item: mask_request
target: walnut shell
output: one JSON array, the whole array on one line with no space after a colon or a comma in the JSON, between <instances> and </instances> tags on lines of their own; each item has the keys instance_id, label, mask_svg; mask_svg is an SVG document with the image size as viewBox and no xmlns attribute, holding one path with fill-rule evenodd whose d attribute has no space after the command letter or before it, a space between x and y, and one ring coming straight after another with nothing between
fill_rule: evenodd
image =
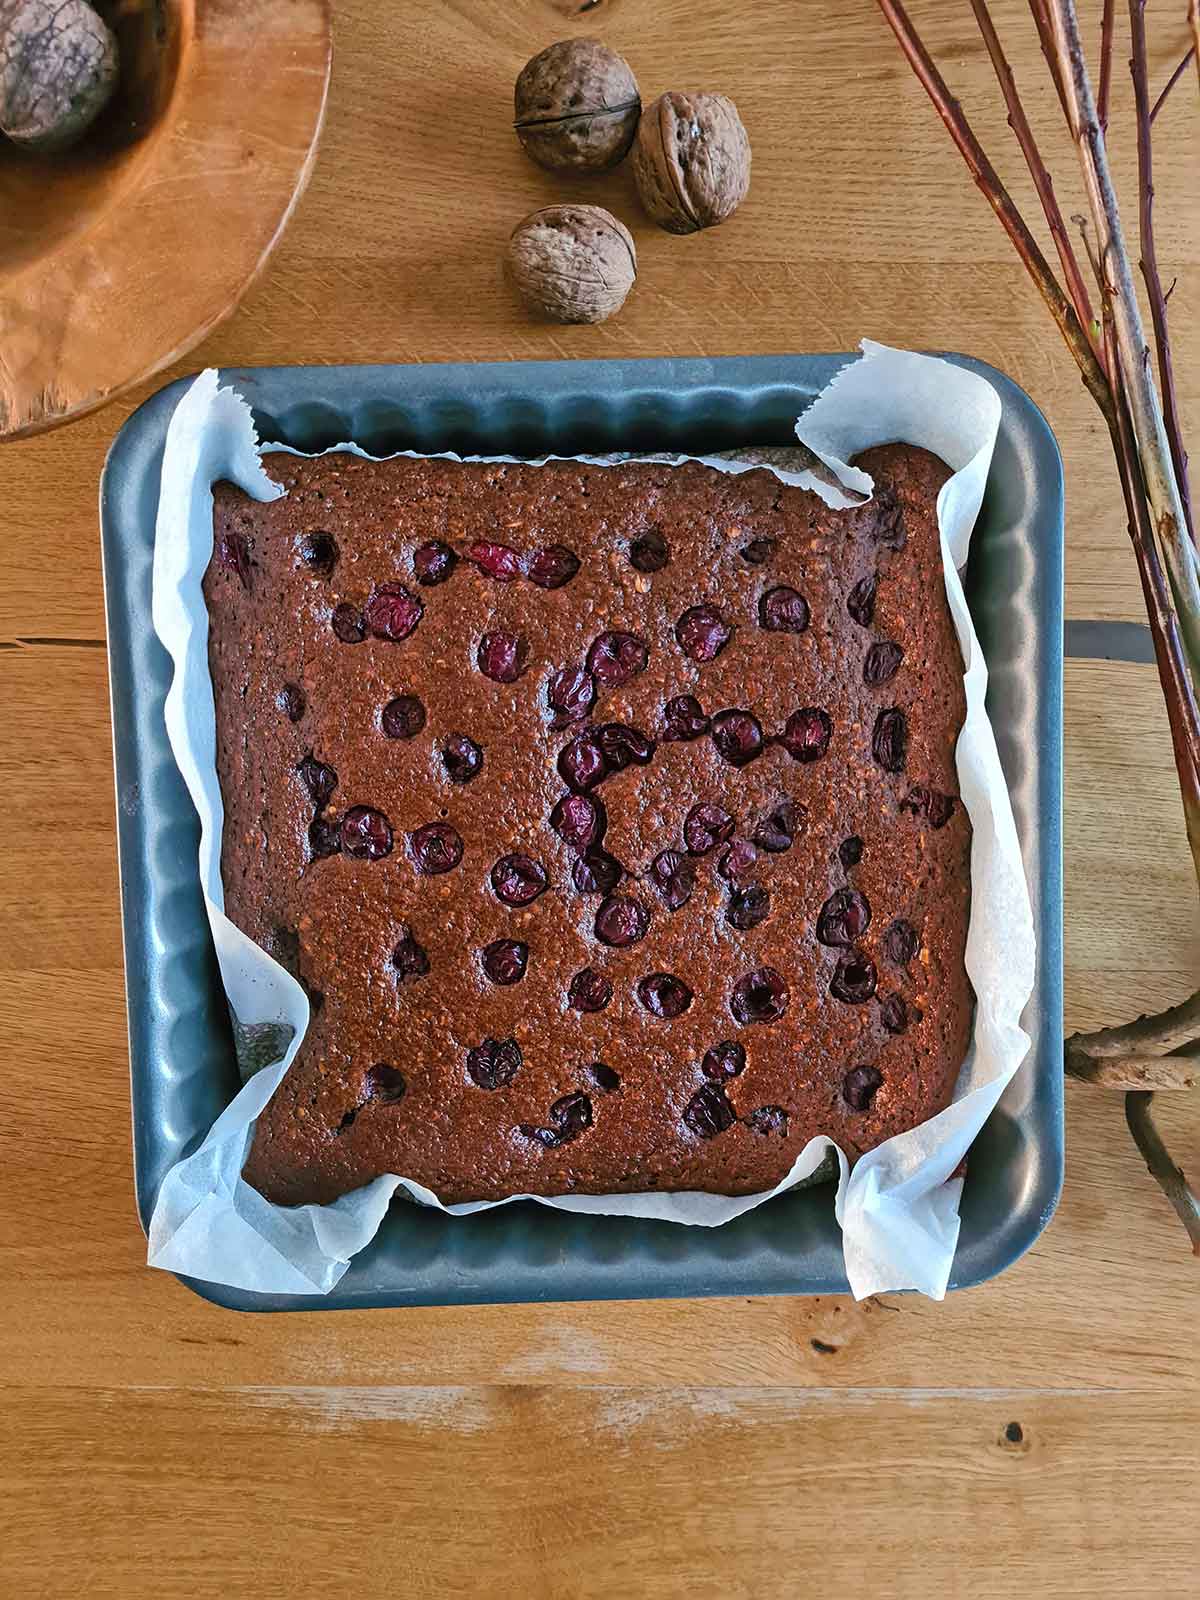
<instances>
[{"instance_id":1,"label":"walnut shell","mask_svg":"<svg viewBox=\"0 0 1200 1600\"><path fill-rule=\"evenodd\" d=\"M107 25L85 0L13 0L0 7L0 129L14 141L44 152L63 148L81 137L110 99L118 78L117 42Z\"/></svg>"},{"instance_id":2,"label":"walnut shell","mask_svg":"<svg viewBox=\"0 0 1200 1600\"><path fill-rule=\"evenodd\" d=\"M716 225L728 218L748 193L752 151L734 102L721 94L667 92L654 102L642 117L632 157L633 170L641 202L650 218L669 233L685 234Z\"/></svg>"},{"instance_id":3,"label":"walnut shell","mask_svg":"<svg viewBox=\"0 0 1200 1600\"><path fill-rule=\"evenodd\" d=\"M635 76L621 56L595 39L579 38L557 42L530 60L517 77L514 94L515 132L527 154L544 168L561 171L603 171L621 162L633 142L641 112L641 101Z\"/></svg>"},{"instance_id":4,"label":"walnut shell","mask_svg":"<svg viewBox=\"0 0 1200 1600\"><path fill-rule=\"evenodd\" d=\"M507 249L507 269L520 295L529 307L553 319L569 323L596 323L604 320L620 308L636 278L636 250L630 233L618 219L597 206L568 204L542 208L530 214L514 230Z\"/></svg>"}]
</instances>

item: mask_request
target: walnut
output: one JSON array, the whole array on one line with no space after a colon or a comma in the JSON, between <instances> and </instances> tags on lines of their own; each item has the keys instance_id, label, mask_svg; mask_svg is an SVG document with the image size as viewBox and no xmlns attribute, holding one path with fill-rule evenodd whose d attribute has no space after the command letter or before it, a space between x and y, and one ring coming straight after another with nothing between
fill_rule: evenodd
<instances>
[{"instance_id":1,"label":"walnut","mask_svg":"<svg viewBox=\"0 0 1200 1600\"><path fill-rule=\"evenodd\" d=\"M64 148L83 134L110 99L117 82L118 60L116 40L106 24L85 0L0 0L0 129L13 140L34 149L48 151Z\"/></svg>"},{"instance_id":2,"label":"walnut","mask_svg":"<svg viewBox=\"0 0 1200 1600\"><path fill-rule=\"evenodd\" d=\"M642 110L637 83L628 65L617 53L595 39L579 38L555 43L529 61L518 76L514 91L515 131L524 149L533 160L549 170L602 171L619 163L629 151Z\"/></svg>"},{"instance_id":3,"label":"walnut","mask_svg":"<svg viewBox=\"0 0 1200 1600\"><path fill-rule=\"evenodd\" d=\"M685 234L719 224L732 214L749 190L751 154L748 138L733 101L720 94L668 92L653 103L642 117L631 161L640 199L651 219L670 233Z\"/></svg>"},{"instance_id":4,"label":"walnut","mask_svg":"<svg viewBox=\"0 0 1200 1600\"><path fill-rule=\"evenodd\" d=\"M597 206L568 204L541 208L523 219L510 238L507 255L508 270L520 295L529 307L559 321L571 323L602 322L621 307L636 277L636 251L632 237L622 223L605 210Z\"/></svg>"}]
</instances>

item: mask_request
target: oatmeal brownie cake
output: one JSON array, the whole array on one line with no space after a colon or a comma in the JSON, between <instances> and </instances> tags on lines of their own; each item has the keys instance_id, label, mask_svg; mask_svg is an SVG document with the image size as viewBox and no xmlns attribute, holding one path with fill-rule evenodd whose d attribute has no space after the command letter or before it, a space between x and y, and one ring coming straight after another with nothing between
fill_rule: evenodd
<instances>
[{"instance_id":1,"label":"oatmeal brownie cake","mask_svg":"<svg viewBox=\"0 0 1200 1600\"><path fill-rule=\"evenodd\" d=\"M934 501L948 471L928 452L891 444L860 458L878 486L870 504L840 513L760 469L735 477L698 465L522 465L267 456L287 495L260 505L226 483L215 489L215 552L205 580L224 817L222 868L228 915L305 985L313 1016L297 1058L258 1121L244 1176L278 1203L326 1202L388 1171L417 1179L448 1202L513 1194L692 1189L738 1194L772 1187L814 1133L830 1134L852 1157L946 1106L968 1043L972 998L964 968L970 828L957 793L953 746L965 712L961 660L944 592Z\"/></svg>"}]
</instances>

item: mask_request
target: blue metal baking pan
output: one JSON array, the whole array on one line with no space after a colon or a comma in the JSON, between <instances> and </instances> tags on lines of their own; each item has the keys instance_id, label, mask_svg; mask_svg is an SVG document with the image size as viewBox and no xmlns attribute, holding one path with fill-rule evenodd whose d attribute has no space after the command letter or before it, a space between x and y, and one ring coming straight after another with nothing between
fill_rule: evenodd
<instances>
[{"instance_id":1,"label":"blue metal baking pan","mask_svg":"<svg viewBox=\"0 0 1200 1600\"><path fill-rule=\"evenodd\" d=\"M1026 1250L1049 1220L1060 1190L1063 1159L1061 915L1062 469L1053 434L1028 396L1004 375L972 359L951 357L988 378L1002 396L1002 422L967 577L967 597L990 668L988 703L1012 797L1039 938L1036 984L1024 1018L1033 1048L971 1151L951 1288L975 1285L1005 1268ZM102 480L101 505L130 1042L136 1193L144 1226L167 1168L195 1148L238 1086L230 1027L201 898L197 866L198 822L168 746L163 713L171 666L151 624L151 562L160 465L167 426L188 379L157 392L125 423L111 449ZM252 403L261 439L312 451L352 439L377 455L403 448L526 455L670 448L694 452L792 440L793 421L850 355L786 355L703 360L229 369L221 374ZM829 1186L785 1194L719 1229L573 1215L523 1203L462 1219L395 1203L378 1235L329 1296L268 1297L186 1279L198 1293L229 1308L266 1311L479 1302L840 1292L847 1289Z\"/></svg>"}]
</instances>

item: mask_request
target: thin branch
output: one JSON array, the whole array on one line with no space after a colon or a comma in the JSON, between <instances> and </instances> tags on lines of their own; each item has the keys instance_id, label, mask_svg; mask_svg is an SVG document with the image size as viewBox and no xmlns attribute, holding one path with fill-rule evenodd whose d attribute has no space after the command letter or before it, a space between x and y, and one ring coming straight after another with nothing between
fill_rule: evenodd
<instances>
[{"instance_id":1,"label":"thin branch","mask_svg":"<svg viewBox=\"0 0 1200 1600\"><path fill-rule=\"evenodd\" d=\"M1189 0L1188 15L1188 20L1192 35L1193 41L1194 58L1196 62L1198 78L1200 82L1200 0Z\"/></svg>"},{"instance_id":2,"label":"thin branch","mask_svg":"<svg viewBox=\"0 0 1200 1600\"><path fill-rule=\"evenodd\" d=\"M1043 55L1045 59L1065 117L1070 120L1066 95L1061 76L1058 58L1054 48L1053 33L1048 14L1048 0L1029 0L1030 9L1039 38Z\"/></svg>"},{"instance_id":3,"label":"thin branch","mask_svg":"<svg viewBox=\"0 0 1200 1600\"><path fill-rule=\"evenodd\" d=\"M1164 1056L1182 1047L1187 1048L1200 1034L1200 990L1178 1005L1151 1016L1141 1016L1134 1022L1089 1033L1076 1033L1066 1040L1066 1049L1100 1059L1127 1056Z\"/></svg>"},{"instance_id":4,"label":"thin branch","mask_svg":"<svg viewBox=\"0 0 1200 1600\"><path fill-rule=\"evenodd\" d=\"M1125 1091L1141 1090L1172 1091L1194 1089L1200 1082L1200 1074L1194 1060L1172 1054L1167 1056L1127 1056L1097 1059L1084 1052L1068 1049L1063 1060L1067 1075L1096 1087Z\"/></svg>"},{"instance_id":5,"label":"thin branch","mask_svg":"<svg viewBox=\"0 0 1200 1600\"><path fill-rule=\"evenodd\" d=\"M1193 43L1176 67L1168 81L1154 103L1149 115L1149 120L1152 125L1158 115L1160 110L1177 82L1184 72L1196 51L1197 47Z\"/></svg>"},{"instance_id":6,"label":"thin branch","mask_svg":"<svg viewBox=\"0 0 1200 1600\"><path fill-rule=\"evenodd\" d=\"M1148 103L1148 61L1145 25L1145 0L1129 0L1132 52L1130 66L1135 98L1139 192L1139 231L1141 250L1140 266L1145 283L1154 334L1165 430L1186 526L1193 541L1195 537L1187 469L1188 457L1183 441L1170 348L1166 302L1157 261L1153 216L1154 197L1151 124L1152 116Z\"/></svg>"},{"instance_id":7,"label":"thin branch","mask_svg":"<svg viewBox=\"0 0 1200 1600\"><path fill-rule=\"evenodd\" d=\"M1084 382L1107 418L1112 416L1112 400L1107 381L1080 321L1036 242L933 61L913 27L900 0L879 0L880 7L892 28L905 55L959 149L975 181L997 215L1042 294L1080 368Z\"/></svg>"},{"instance_id":8,"label":"thin branch","mask_svg":"<svg viewBox=\"0 0 1200 1600\"><path fill-rule=\"evenodd\" d=\"M1017 89L1015 78L989 13L986 0L971 0L976 19L994 68L1008 110L1008 120L1023 154L1042 206L1063 269L1067 292L1095 354L1100 355L1093 334L1093 314L1089 295L1067 232L1061 210L1054 192L1052 177L1040 153Z\"/></svg>"},{"instance_id":9,"label":"thin branch","mask_svg":"<svg viewBox=\"0 0 1200 1600\"><path fill-rule=\"evenodd\" d=\"M1150 1172L1182 1221L1192 1245L1193 1254L1200 1256L1200 1202L1190 1187L1183 1172L1172 1160L1156 1128L1151 1113L1153 1093L1138 1091L1126 1094L1126 1117L1129 1128Z\"/></svg>"},{"instance_id":10,"label":"thin branch","mask_svg":"<svg viewBox=\"0 0 1200 1600\"><path fill-rule=\"evenodd\" d=\"M1103 133L1107 134L1112 68L1114 23L1115 17L1115 0L1104 0L1101 27L1100 63L1097 108L1100 127Z\"/></svg>"},{"instance_id":11,"label":"thin branch","mask_svg":"<svg viewBox=\"0 0 1200 1600\"><path fill-rule=\"evenodd\" d=\"M1150 371L1149 355L1102 134L1099 128L1073 0L1050 0L1056 47L1062 62L1073 136L1077 144L1083 176L1098 233L1102 266L1112 279L1116 341L1141 467L1157 537L1164 552L1190 664L1200 662L1200 594L1195 551L1189 536L1158 397Z\"/></svg>"}]
</instances>

